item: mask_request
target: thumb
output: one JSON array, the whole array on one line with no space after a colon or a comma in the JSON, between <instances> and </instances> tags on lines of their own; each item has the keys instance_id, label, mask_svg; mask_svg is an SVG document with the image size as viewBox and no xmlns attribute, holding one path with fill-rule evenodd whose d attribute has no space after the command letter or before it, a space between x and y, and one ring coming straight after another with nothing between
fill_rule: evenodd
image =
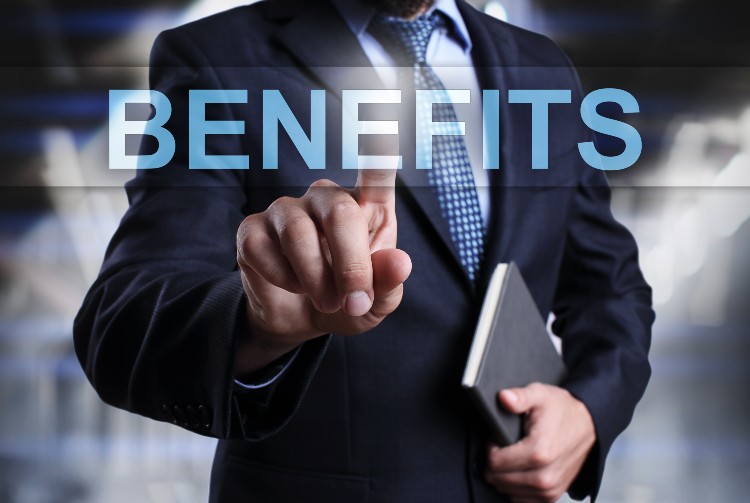
<instances>
[{"instance_id":1,"label":"thumb","mask_svg":"<svg viewBox=\"0 0 750 503\"><path fill-rule=\"evenodd\" d=\"M515 414L521 414L529 412L533 408L539 405L542 399L541 394L540 385L534 383L524 387L511 388L500 391L498 395L500 401L503 407L508 411Z\"/></svg>"},{"instance_id":2,"label":"thumb","mask_svg":"<svg viewBox=\"0 0 750 503\"><path fill-rule=\"evenodd\" d=\"M410 257L406 252L398 249L384 249L375 252L371 255L373 267L373 276L375 296L385 295L389 293L405 282L411 272L412 264Z\"/></svg>"},{"instance_id":3,"label":"thumb","mask_svg":"<svg viewBox=\"0 0 750 503\"><path fill-rule=\"evenodd\" d=\"M375 295L373 304L370 312L379 318L383 318L395 310L401 302L403 293L403 284L411 273L412 264L409 255L398 249L383 249L372 253L374 291Z\"/></svg>"}]
</instances>

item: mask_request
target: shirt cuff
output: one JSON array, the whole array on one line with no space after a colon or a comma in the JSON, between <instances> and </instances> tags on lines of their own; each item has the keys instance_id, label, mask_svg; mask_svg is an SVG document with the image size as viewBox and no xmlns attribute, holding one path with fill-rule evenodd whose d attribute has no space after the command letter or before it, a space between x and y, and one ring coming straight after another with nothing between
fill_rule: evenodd
<instances>
[{"instance_id":1,"label":"shirt cuff","mask_svg":"<svg viewBox=\"0 0 750 503\"><path fill-rule=\"evenodd\" d=\"M279 358L267 366L254 372L244 377L241 381L235 377L234 383L242 389L249 390L253 390L262 389L271 385L279 379L293 362L300 351L299 345L294 350Z\"/></svg>"}]
</instances>

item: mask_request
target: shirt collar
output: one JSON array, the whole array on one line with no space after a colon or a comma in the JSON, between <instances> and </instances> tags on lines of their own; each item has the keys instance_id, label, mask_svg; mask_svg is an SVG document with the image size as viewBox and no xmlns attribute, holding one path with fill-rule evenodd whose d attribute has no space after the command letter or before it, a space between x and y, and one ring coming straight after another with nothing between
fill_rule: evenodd
<instances>
[{"instance_id":1,"label":"shirt collar","mask_svg":"<svg viewBox=\"0 0 750 503\"><path fill-rule=\"evenodd\" d=\"M339 13L344 19L351 31L359 38L365 31L371 19L375 13L375 8L364 3L363 0L331 0L331 1ZM430 13L435 10L439 10L451 20L454 29L450 31L463 48L464 53L468 54L471 50L472 46L471 39L463 19L454 0L436 0L434 6L427 12Z\"/></svg>"}]
</instances>

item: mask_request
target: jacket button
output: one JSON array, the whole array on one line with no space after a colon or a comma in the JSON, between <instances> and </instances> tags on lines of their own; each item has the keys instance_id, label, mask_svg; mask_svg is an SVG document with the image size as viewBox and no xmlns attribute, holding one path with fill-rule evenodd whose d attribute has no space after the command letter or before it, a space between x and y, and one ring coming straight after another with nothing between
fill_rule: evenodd
<instances>
[{"instance_id":1,"label":"jacket button","mask_svg":"<svg viewBox=\"0 0 750 503\"><path fill-rule=\"evenodd\" d=\"M186 417L183 410L179 405L175 405L174 407L173 405L173 412L176 419L176 423L178 423L182 425L187 425L187 422Z\"/></svg>"},{"instance_id":2,"label":"jacket button","mask_svg":"<svg viewBox=\"0 0 750 503\"><path fill-rule=\"evenodd\" d=\"M177 424L177 421L170 407L165 403L163 404L162 405L162 409L165 419L173 423L173 424Z\"/></svg>"},{"instance_id":3,"label":"jacket button","mask_svg":"<svg viewBox=\"0 0 750 503\"><path fill-rule=\"evenodd\" d=\"M202 426L207 429L211 428L212 419L210 410L204 405L199 405L198 410L201 416Z\"/></svg>"},{"instance_id":4,"label":"jacket button","mask_svg":"<svg viewBox=\"0 0 750 503\"><path fill-rule=\"evenodd\" d=\"M199 427L200 423L196 409L191 404L185 407L186 413L190 426L195 427Z\"/></svg>"}]
</instances>

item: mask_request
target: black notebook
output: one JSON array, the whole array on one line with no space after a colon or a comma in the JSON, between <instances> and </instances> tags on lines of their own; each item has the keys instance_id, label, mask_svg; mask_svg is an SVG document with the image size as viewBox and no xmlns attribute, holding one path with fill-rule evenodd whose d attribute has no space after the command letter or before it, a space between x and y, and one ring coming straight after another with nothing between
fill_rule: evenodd
<instances>
[{"instance_id":1,"label":"black notebook","mask_svg":"<svg viewBox=\"0 0 750 503\"><path fill-rule=\"evenodd\" d=\"M498 265L492 275L482 307L463 377L463 384L486 420L496 442L503 446L518 442L524 435L522 417L508 412L501 407L497 395L501 389L524 386L533 382L560 384L565 377L566 371L564 364L546 330L546 326L517 266L512 263Z\"/></svg>"}]
</instances>

